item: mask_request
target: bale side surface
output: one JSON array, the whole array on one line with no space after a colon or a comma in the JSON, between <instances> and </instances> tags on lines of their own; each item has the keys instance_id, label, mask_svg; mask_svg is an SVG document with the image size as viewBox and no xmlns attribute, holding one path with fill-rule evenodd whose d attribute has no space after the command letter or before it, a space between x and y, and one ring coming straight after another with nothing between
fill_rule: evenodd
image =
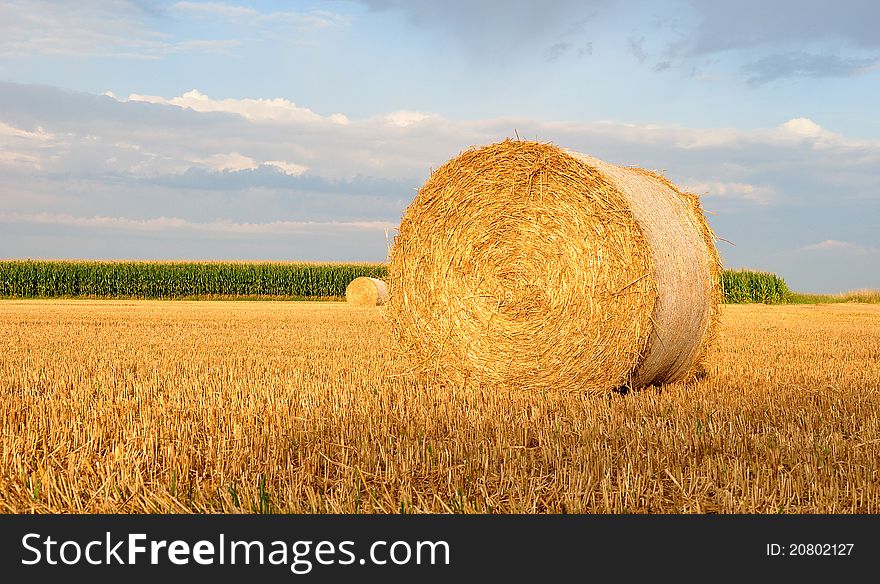
<instances>
[{"instance_id":1,"label":"bale side surface","mask_svg":"<svg viewBox=\"0 0 880 584\"><path fill-rule=\"evenodd\" d=\"M703 354L710 327L714 329L713 315L718 311L714 293L718 288L715 266L717 256L714 243L707 247L703 227L706 223L696 197L683 194L665 178L642 169L616 166L583 154L567 151L573 156L603 173L625 195L651 250L658 295L652 316L653 327L642 359L633 375L633 385L638 386L666 383L684 379L692 372Z\"/></svg>"},{"instance_id":2,"label":"bale side surface","mask_svg":"<svg viewBox=\"0 0 880 584\"><path fill-rule=\"evenodd\" d=\"M384 304L387 300L389 295L386 283L378 279L367 277L358 277L351 281L346 288L346 301L350 304L357 306L378 306Z\"/></svg>"},{"instance_id":3,"label":"bale side surface","mask_svg":"<svg viewBox=\"0 0 880 584\"><path fill-rule=\"evenodd\" d=\"M685 377L691 379L705 374L709 366L709 353L718 335L721 307L723 303L723 294L721 280L723 266L715 243L717 238L706 218L698 195L682 191L662 175L650 170L639 168L632 168L632 170L648 175L665 184L685 201L690 211L690 221L699 232L706 250L710 276L709 308L710 312L708 325L698 352L691 369Z\"/></svg>"}]
</instances>

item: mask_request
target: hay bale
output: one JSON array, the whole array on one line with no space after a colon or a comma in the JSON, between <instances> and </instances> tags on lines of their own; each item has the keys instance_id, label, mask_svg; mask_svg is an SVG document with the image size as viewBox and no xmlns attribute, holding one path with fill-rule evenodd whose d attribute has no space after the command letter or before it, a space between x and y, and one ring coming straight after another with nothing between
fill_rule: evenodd
<instances>
[{"instance_id":1,"label":"hay bale","mask_svg":"<svg viewBox=\"0 0 880 584\"><path fill-rule=\"evenodd\" d=\"M473 383L542 390L602 391L670 382L687 378L700 370L715 331L720 300L720 264L712 234L695 195L683 193L660 175L637 168L620 167L548 144L511 140L466 151L434 171L406 211L390 252L389 276L390 300L385 312L400 349L408 355L417 371L448 383Z\"/></svg>"},{"instance_id":2,"label":"hay bale","mask_svg":"<svg viewBox=\"0 0 880 584\"><path fill-rule=\"evenodd\" d=\"M387 300L389 295L387 286L385 282L378 279L367 277L357 277L348 284L345 294L347 303L357 306L368 306L373 307L384 304Z\"/></svg>"}]
</instances>

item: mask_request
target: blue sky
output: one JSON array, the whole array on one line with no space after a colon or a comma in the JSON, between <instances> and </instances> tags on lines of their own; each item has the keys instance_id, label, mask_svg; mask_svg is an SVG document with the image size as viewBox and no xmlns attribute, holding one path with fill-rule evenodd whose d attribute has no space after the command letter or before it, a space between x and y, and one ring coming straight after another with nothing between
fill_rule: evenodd
<instances>
[{"instance_id":1,"label":"blue sky","mask_svg":"<svg viewBox=\"0 0 880 584\"><path fill-rule=\"evenodd\" d=\"M0 1L0 257L383 260L400 216L430 171L467 147L518 135L552 142L613 162L662 170L675 182L702 195L726 266L773 270L801 291L832 292L880 285L880 33L876 33L880 5L866 1L734 2L587 0L448 2L377 0L308 2L85 1L77 3Z\"/></svg>"}]
</instances>

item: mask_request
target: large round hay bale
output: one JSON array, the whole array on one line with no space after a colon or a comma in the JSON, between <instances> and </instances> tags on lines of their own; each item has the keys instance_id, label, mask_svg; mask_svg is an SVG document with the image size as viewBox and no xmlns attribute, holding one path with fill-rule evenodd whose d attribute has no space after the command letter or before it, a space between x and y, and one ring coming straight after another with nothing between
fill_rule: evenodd
<instances>
[{"instance_id":1,"label":"large round hay bale","mask_svg":"<svg viewBox=\"0 0 880 584\"><path fill-rule=\"evenodd\" d=\"M697 196L682 192L659 174L636 168L620 167L545 143L508 141L466 151L433 172L405 213L390 253L388 319L400 348L409 355L415 370L441 381L544 390L602 391L682 380L699 371L714 334L720 298L720 264L713 235L703 215Z\"/></svg>"},{"instance_id":2,"label":"large round hay bale","mask_svg":"<svg viewBox=\"0 0 880 584\"><path fill-rule=\"evenodd\" d=\"M345 294L347 303L357 306L369 306L373 307L384 304L387 300L389 295L387 286L385 282L378 279L367 277L357 277L348 284Z\"/></svg>"}]
</instances>

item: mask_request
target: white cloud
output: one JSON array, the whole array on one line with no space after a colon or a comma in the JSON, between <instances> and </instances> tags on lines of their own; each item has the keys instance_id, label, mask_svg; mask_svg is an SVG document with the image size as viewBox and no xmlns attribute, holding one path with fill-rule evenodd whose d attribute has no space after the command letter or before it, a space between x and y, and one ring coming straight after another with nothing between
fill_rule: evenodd
<instances>
[{"instance_id":1,"label":"white cloud","mask_svg":"<svg viewBox=\"0 0 880 584\"><path fill-rule=\"evenodd\" d=\"M848 140L843 136L830 131L808 118L798 117L787 121L771 131L771 138L781 143L806 143L817 149L824 149L834 147L859 148L864 144L854 140Z\"/></svg>"},{"instance_id":2,"label":"white cloud","mask_svg":"<svg viewBox=\"0 0 880 584\"><path fill-rule=\"evenodd\" d=\"M802 117L798 117L790 120L781 125L780 130L784 133L797 136L806 137L818 137L830 134L818 124L808 118Z\"/></svg>"},{"instance_id":3,"label":"white cloud","mask_svg":"<svg viewBox=\"0 0 880 584\"><path fill-rule=\"evenodd\" d=\"M3 122L0 122L0 138L22 138L28 140L34 140L44 142L53 139L53 135L47 132L41 127L37 127L34 132L17 128Z\"/></svg>"},{"instance_id":4,"label":"white cloud","mask_svg":"<svg viewBox=\"0 0 880 584\"><path fill-rule=\"evenodd\" d=\"M194 89L179 96L168 99L159 96L131 94L125 99L120 99L110 91L106 91L103 95L122 101L146 102L154 104L171 105L200 112L221 112L237 114L255 122L328 122L336 124L346 124L350 121L345 115L336 113L326 117L320 115L307 108L301 107L284 98L262 99L247 98L241 99L228 98L216 100Z\"/></svg>"},{"instance_id":5,"label":"white cloud","mask_svg":"<svg viewBox=\"0 0 880 584\"><path fill-rule=\"evenodd\" d=\"M382 117L383 120L392 125L403 127L419 124L428 120L437 120L442 119L436 114L405 110L398 110Z\"/></svg>"},{"instance_id":6,"label":"white cloud","mask_svg":"<svg viewBox=\"0 0 880 584\"><path fill-rule=\"evenodd\" d=\"M177 42L173 45L174 52L187 52L191 51L195 52L217 54L229 54L231 50L241 45L241 41L234 39L211 39L209 40L199 39Z\"/></svg>"},{"instance_id":7,"label":"white cloud","mask_svg":"<svg viewBox=\"0 0 880 584\"><path fill-rule=\"evenodd\" d=\"M24 223L89 228L101 228L143 232L186 231L247 234L270 234L307 233L317 231L368 231L383 232L387 229L394 229L397 224L381 221L303 221L237 222L225 219L207 222L192 221L176 217L160 217L148 219L138 219L115 216L76 216L68 214L38 213L10 213L0 212L0 223Z\"/></svg>"},{"instance_id":8,"label":"white cloud","mask_svg":"<svg viewBox=\"0 0 880 584\"><path fill-rule=\"evenodd\" d=\"M827 130L809 118L794 118L774 128L743 130L732 128L695 128L666 124L638 124L614 121L580 122L541 122L525 119L496 119L462 122L450 121L435 113L400 110L365 120L353 121L341 113L324 116L284 98L231 98L215 99L194 89L177 97L167 98L159 96L133 94L122 100L109 91L104 94L119 100L171 105L200 112L221 112L237 114L251 121L293 124L351 126L351 133L366 141L372 132L374 145L364 150L362 160L369 160L369 168L378 169L388 168L392 158L399 156L413 160L413 152L386 148L392 140L399 141L399 136L385 135L377 125L394 128L404 128L415 140L427 139L428 134L450 141L457 139L460 147L481 142L490 142L511 135L513 128L531 128L532 132L519 132L524 135L536 135L542 140L554 135L572 138L577 143L585 138L608 144L628 144L686 151L717 151L765 148L790 148L805 144L815 149L849 151L847 164L870 163L880 155L880 141L851 139ZM756 185L747 179L700 179L697 186L714 194L765 203L774 197L774 187ZM311 157L312 146L301 144L300 155ZM623 164L642 164L641 160L616 160ZM427 165L435 165L437 160L425 161Z\"/></svg>"},{"instance_id":9,"label":"white cloud","mask_svg":"<svg viewBox=\"0 0 880 584\"><path fill-rule=\"evenodd\" d=\"M130 59L158 59L166 55L184 52L226 53L240 42L233 39L177 39L150 26L148 12L139 8L137 4L123 1L66 3L41 0L31 1L10 0L0 3L0 57L61 56L86 57L106 57Z\"/></svg>"},{"instance_id":10,"label":"white cloud","mask_svg":"<svg viewBox=\"0 0 880 584\"><path fill-rule=\"evenodd\" d=\"M192 160L195 164L216 172L250 170L256 169L259 165L254 159L243 155L237 152L216 154L206 158Z\"/></svg>"},{"instance_id":11,"label":"white cloud","mask_svg":"<svg viewBox=\"0 0 880 584\"><path fill-rule=\"evenodd\" d=\"M854 245L852 243L836 240L829 239L818 243L805 246L802 249L809 251L810 250L845 249L850 248Z\"/></svg>"},{"instance_id":12,"label":"white cloud","mask_svg":"<svg viewBox=\"0 0 880 584\"><path fill-rule=\"evenodd\" d=\"M772 187L756 185L748 183L739 182L697 181L691 180L683 182L682 187L686 190L700 195L736 198L745 200L760 204L766 204L773 199L775 192Z\"/></svg>"},{"instance_id":13,"label":"white cloud","mask_svg":"<svg viewBox=\"0 0 880 584\"><path fill-rule=\"evenodd\" d=\"M662 145L689 150L694 150L729 147L747 139L749 135L744 131L731 128L689 128L684 126L669 124L642 124L609 120L591 122L541 122L541 129L570 134L587 133L591 135L606 137L609 142L623 141L636 144ZM520 121L520 127L527 127ZM528 125L534 122L526 121Z\"/></svg>"},{"instance_id":14,"label":"white cloud","mask_svg":"<svg viewBox=\"0 0 880 584\"><path fill-rule=\"evenodd\" d=\"M323 10L316 10L306 13L278 12L265 14L262 18L262 22L271 22L292 24L299 27L307 27L313 29L322 29L347 25L351 21L347 16Z\"/></svg>"},{"instance_id":15,"label":"white cloud","mask_svg":"<svg viewBox=\"0 0 880 584\"><path fill-rule=\"evenodd\" d=\"M43 169L42 160L46 153L51 152L57 145L59 137L52 133L48 132L41 126L37 126L33 131L22 129L4 122L0 121L0 165L8 168L29 171Z\"/></svg>"},{"instance_id":16,"label":"white cloud","mask_svg":"<svg viewBox=\"0 0 880 584\"><path fill-rule=\"evenodd\" d=\"M0 84L4 96L5 125L0 127L0 150L17 154L4 154L0 195L16 202L5 211L62 213L114 217L165 215L201 220L225 217L240 222L262 223L293 214L300 219L373 219L395 222L429 172L471 145L492 143L515 135L544 140L615 163L658 170L686 189L703 195L706 208L724 218L718 235L735 239L738 235L727 226L749 213L777 217L781 210L802 202L811 209L844 208L855 201L869 209L876 208L880 143L831 134L807 119L761 129L697 128L666 124L639 124L610 121L584 122L549 122L525 118L454 120L427 112L401 110L339 124L285 98L216 99L195 90L176 97L140 96L113 101L38 87ZM37 164L41 171L32 195L21 195L31 183ZM40 194L57 196L61 202L47 203L28 198ZM880 243L860 232L849 237L876 246ZM828 140L821 151L811 147L815 140ZM799 231L788 239L803 242L806 235ZM51 112L41 111L42 104L51 104ZM192 167L210 172L185 172ZM146 109L141 100L156 104Z\"/></svg>"},{"instance_id":17,"label":"white cloud","mask_svg":"<svg viewBox=\"0 0 880 584\"><path fill-rule=\"evenodd\" d=\"M254 8L217 2L202 2L180 1L174 5L175 11L201 18L211 18L227 20L238 24L254 26L281 26L299 29L321 29L340 26L348 23L348 18L342 15L328 11L320 10L313 10L305 12L287 11L279 11L262 13Z\"/></svg>"},{"instance_id":18,"label":"white cloud","mask_svg":"<svg viewBox=\"0 0 880 584\"><path fill-rule=\"evenodd\" d=\"M657 169L691 191L709 194L715 204L776 203L797 198L839 196L876 197L876 170L880 155L880 141L856 140L830 132L808 118L794 118L774 127L752 130L728 128L696 128L667 124L639 124L614 121L576 122L546 122L521 117L462 121L444 118L434 113L404 110L354 121L342 114L325 116L285 98L213 98L195 89L174 97L134 94L124 99L108 91L105 95L123 103L145 102L190 113L184 116L157 109L146 114L132 107L129 119L125 109L106 118L95 118L87 128L73 112L64 125L48 124L42 116L32 117L27 130L0 126L0 134L37 137L62 136L57 145L45 139L46 149L16 145L5 150L26 154L50 171L84 173L106 172L131 173L141 176L176 175L193 166L220 172L272 167L289 176L310 175L333 180L347 180L357 175L399 180L426 179L429 171L471 145L495 142L515 134L550 141L615 163ZM234 114L223 120L201 115L210 113ZM800 177L796 191L790 187L794 176ZM394 193L395 197L407 199L412 193ZM99 140L86 140L86 134L99 136Z\"/></svg>"},{"instance_id":19,"label":"white cloud","mask_svg":"<svg viewBox=\"0 0 880 584\"><path fill-rule=\"evenodd\" d=\"M289 176L299 176L308 170L307 166L280 160L271 160L259 162L253 158L243 155L237 152L215 154L205 158L198 158L191 161L194 165L216 172L232 172L248 170L255 170L260 167L269 167Z\"/></svg>"},{"instance_id":20,"label":"white cloud","mask_svg":"<svg viewBox=\"0 0 880 584\"><path fill-rule=\"evenodd\" d=\"M87 2L55 2L48 0L7 0L0 3L0 58L42 56L102 57L155 60L175 53L190 52L227 54L242 43L237 39L203 39L182 37L157 30L153 12L165 9L122 0ZM306 32L337 28L350 22L346 16L323 10L302 12L280 11L263 13L249 7L212 2L178 2L172 13L184 21L179 29L187 31L186 21L195 18L219 18L231 23L258 28L257 33L282 39L289 38L291 33L301 35ZM295 42L301 42L302 38L296 37Z\"/></svg>"},{"instance_id":21,"label":"white cloud","mask_svg":"<svg viewBox=\"0 0 880 584\"><path fill-rule=\"evenodd\" d=\"M862 245L856 243L831 239L817 243L804 246L800 250L812 252L819 251L837 251L855 255L867 255L880 254L880 249Z\"/></svg>"},{"instance_id":22,"label":"white cloud","mask_svg":"<svg viewBox=\"0 0 880 584\"><path fill-rule=\"evenodd\" d=\"M24 153L3 150L0 146L0 166L7 166L40 170L40 161L36 156Z\"/></svg>"},{"instance_id":23,"label":"white cloud","mask_svg":"<svg viewBox=\"0 0 880 584\"><path fill-rule=\"evenodd\" d=\"M10 57L34 55L116 55L132 53L144 54L166 45L166 37L145 27L140 21L136 10L122 4L78 3L73 10L61 3L43 2L13 2L0 4L0 56Z\"/></svg>"},{"instance_id":24,"label":"white cloud","mask_svg":"<svg viewBox=\"0 0 880 584\"><path fill-rule=\"evenodd\" d=\"M289 176L298 176L304 173L308 170L308 167L303 165L282 161L265 161L262 165L273 167L285 174Z\"/></svg>"},{"instance_id":25,"label":"white cloud","mask_svg":"<svg viewBox=\"0 0 880 584\"><path fill-rule=\"evenodd\" d=\"M850 156L859 155L859 151L867 151L880 152L880 141L876 140L859 139L851 138L829 130L809 118L799 117L791 119L777 127L768 131L756 131L755 135L768 142L784 145L807 144L817 150L825 150L834 149L851 152Z\"/></svg>"},{"instance_id":26,"label":"white cloud","mask_svg":"<svg viewBox=\"0 0 880 584\"><path fill-rule=\"evenodd\" d=\"M841 147L850 148L877 148L880 142L876 141L854 140L828 130L809 118L799 117L789 120L773 128L750 130L720 127L712 128L693 128L670 124L638 124L610 121L569 124L571 128L582 128L591 132L596 132L633 142L656 144L665 143L681 149L696 150L746 147L752 145L778 145L787 146L805 143L817 148ZM545 124L551 127L562 129L565 124L558 122Z\"/></svg>"},{"instance_id":27,"label":"white cloud","mask_svg":"<svg viewBox=\"0 0 880 584\"><path fill-rule=\"evenodd\" d=\"M258 11L250 7L238 6L215 2L200 2L183 1L175 3L174 8L179 11L190 12L206 16L212 16L233 19L238 19L243 17L250 18L260 15Z\"/></svg>"}]
</instances>

